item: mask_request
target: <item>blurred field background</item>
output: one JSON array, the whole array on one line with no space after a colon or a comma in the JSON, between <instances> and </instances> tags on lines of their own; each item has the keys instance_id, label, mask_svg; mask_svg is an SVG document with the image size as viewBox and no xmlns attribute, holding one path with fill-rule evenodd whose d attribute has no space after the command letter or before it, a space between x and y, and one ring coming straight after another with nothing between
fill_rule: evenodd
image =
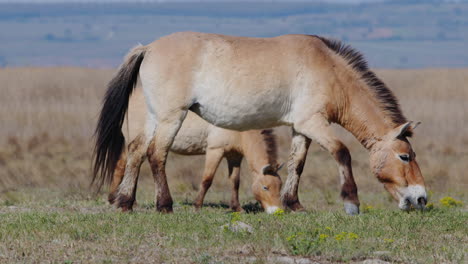
<instances>
[{"instance_id":1,"label":"blurred field background","mask_svg":"<svg viewBox=\"0 0 468 264\"><path fill-rule=\"evenodd\" d=\"M83 197L94 197L93 190L89 189L93 133L106 84L115 70L62 67L54 68L0 68L1 91L0 102L0 203L14 205L19 196L41 194L58 199L72 195ZM411 140L433 201L448 195L466 201L468 185L468 114L466 103L468 99L468 69L422 69L418 70L376 70L378 74L396 94L408 119L422 122ZM312 144L300 185L300 197L307 209L319 209L341 205L338 193L338 174L335 162L327 152ZM390 199L379 182L371 175L368 165L368 155L355 139L342 129L336 128L351 150L355 175L361 197L361 203L381 207L388 207ZM185 157L171 154L168 163L168 181L176 202L191 202L197 193L203 167L203 157ZM230 197L226 165L222 163L211 189L205 202L228 203ZM148 166L144 164L140 179L138 201L152 203L154 189ZM241 204L254 201L250 189L251 179L244 162L241 178ZM281 161L288 161L290 128L277 128ZM287 172L283 169L280 173L285 181ZM100 198L106 199L103 193Z\"/></svg>"}]
</instances>

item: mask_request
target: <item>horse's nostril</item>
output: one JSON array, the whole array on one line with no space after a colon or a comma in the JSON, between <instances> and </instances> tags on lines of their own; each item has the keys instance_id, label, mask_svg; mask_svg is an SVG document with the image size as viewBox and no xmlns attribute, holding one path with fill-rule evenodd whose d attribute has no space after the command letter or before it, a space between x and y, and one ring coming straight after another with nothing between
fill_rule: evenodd
<instances>
[{"instance_id":1,"label":"horse's nostril","mask_svg":"<svg viewBox=\"0 0 468 264\"><path fill-rule=\"evenodd\" d=\"M417 200L418 204L425 206L427 203L427 201L425 197L419 197Z\"/></svg>"},{"instance_id":2,"label":"horse's nostril","mask_svg":"<svg viewBox=\"0 0 468 264\"><path fill-rule=\"evenodd\" d=\"M410 206L411 204L411 202L407 197L404 201L406 206Z\"/></svg>"}]
</instances>

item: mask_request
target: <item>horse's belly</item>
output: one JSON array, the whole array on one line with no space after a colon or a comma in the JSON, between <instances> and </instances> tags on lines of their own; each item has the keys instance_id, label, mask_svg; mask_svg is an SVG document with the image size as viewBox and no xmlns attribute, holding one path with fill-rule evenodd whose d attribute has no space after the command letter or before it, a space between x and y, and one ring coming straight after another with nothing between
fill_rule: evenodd
<instances>
[{"instance_id":1,"label":"horse's belly","mask_svg":"<svg viewBox=\"0 0 468 264\"><path fill-rule=\"evenodd\" d=\"M277 126L283 124L283 114L281 110L282 106L266 103L268 102L257 102L256 100L248 99L243 99L234 100L234 97L224 100L221 96L216 99L208 100L200 100L192 106L191 110L210 123L216 126L228 129L243 131L253 129L259 129Z\"/></svg>"}]
</instances>

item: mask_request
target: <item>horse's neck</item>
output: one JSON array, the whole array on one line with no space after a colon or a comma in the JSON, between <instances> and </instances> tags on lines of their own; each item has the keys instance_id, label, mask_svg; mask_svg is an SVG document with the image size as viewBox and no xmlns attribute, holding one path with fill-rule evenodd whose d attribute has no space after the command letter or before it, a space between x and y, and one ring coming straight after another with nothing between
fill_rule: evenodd
<instances>
[{"instance_id":1,"label":"horse's neck","mask_svg":"<svg viewBox=\"0 0 468 264\"><path fill-rule=\"evenodd\" d=\"M365 148L370 149L374 143L380 140L392 129L396 126L391 117L383 108L379 101L370 89L364 81L357 80L350 83L348 79L348 82L339 82L346 85L341 88L344 92L340 102L336 104L337 108L336 122L355 136Z\"/></svg>"},{"instance_id":2,"label":"horse's neck","mask_svg":"<svg viewBox=\"0 0 468 264\"><path fill-rule=\"evenodd\" d=\"M241 141L242 152L250 167L252 169L260 173L263 167L269 164L274 165L272 162L276 163L276 158L270 153L268 143L265 139L265 135L261 134L261 131L257 130L251 130L242 132Z\"/></svg>"}]
</instances>

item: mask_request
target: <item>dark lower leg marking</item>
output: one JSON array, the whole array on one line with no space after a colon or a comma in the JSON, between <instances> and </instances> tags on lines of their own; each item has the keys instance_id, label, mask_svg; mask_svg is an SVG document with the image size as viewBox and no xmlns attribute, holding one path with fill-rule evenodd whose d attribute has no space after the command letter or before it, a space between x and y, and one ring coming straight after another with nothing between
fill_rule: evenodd
<instances>
[{"instance_id":1,"label":"dark lower leg marking","mask_svg":"<svg viewBox=\"0 0 468 264\"><path fill-rule=\"evenodd\" d=\"M138 177L141 165L143 161L144 154L145 152L141 150L144 149L142 137L140 134L129 144L127 156L121 157L119 169L114 174L114 180L112 188L108 198L109 202L115 203L118 208L122 208L122 211L132 211L135 201Z\"/></svg>"},{"instance_id":2,"label":"dark lower leg marking","mask_svg":"<svg viewBox=\"0 0 468 264\"><path fill-rule=\"evenodd\" d=\"M225 154L223 149L208 149L206 153L204 170L202 180L200 184L200 190L198 194L194 204L195 208L200 208L203 204L204 199L207 192L211 186L217 169L221 161Z\"/></svg>"},{"instance_id":3,"label":"dark lower leg marking","mask_svg":"<svg viewBox=\"0 0 468 264\"><path fill-rule=\"evenodd\" d=\"M345 201L349 201L359 206L359 203L357 191L357 187L355 183L352 171L351 160L351 156L348 149L344 145L340 144L339 150L335 152L335 158L339 164L340 168L340 176L342 179L341 194L340 192L341 198Z\"/></svg>"},{"instance_id":4,"label":"dark lower leg marking","mask_svg":"<svg viewBox=\"0 0 468 264\"><path fill-rule=\"evenodd\" d=\"M239 200L239 196L240 176L240 168L243 156L239 153L229 153L227 157L228 164L229 176L231 180L232 185L231 194L230 208L234 211L238 211L236 212L242 211Z\"/></svg>"},{"instance_id":5,"label":"dark lower leg marking","mask_svg":"<svg viewBox=\"0 0 468 264\"><path fill-rule=\"evenodd\" d=\"M210 187L212 183L212 179L204 179L201 184L200 192L199 193L194 204L195 207L197 208L201 208L203 204L203 201L207 191Z\"/></svg>"},{"instance_id":6,"label":"dark lower leg marking","mask_svg":"<svg viewBox=\"0 0 468 264\"><path fill-rule=\"evenodd\" d=\"M167 154L167 149L158 150L154 138L150 144L147 153L148 159L153 175L156 185L156 207L157 211L162 212L169 213L174 211L172 207L173 203L169 188L167 182L165 171L165 165Z\"/></svg>"}]
</instances>

